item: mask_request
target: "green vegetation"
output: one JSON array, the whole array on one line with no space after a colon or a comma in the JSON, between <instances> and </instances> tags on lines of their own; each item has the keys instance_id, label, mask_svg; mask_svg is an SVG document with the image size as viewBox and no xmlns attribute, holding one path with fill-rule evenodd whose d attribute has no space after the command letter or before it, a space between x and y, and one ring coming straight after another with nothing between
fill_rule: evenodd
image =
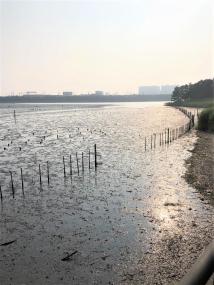
<instances>
[{"instance_id":1,"label":"green vegetation","mask_svg":"<svg viewBox=\"0 0 214 285\"><path fill-rule=\"evenodd\" d=\"M189 107L204 108L214 106L214 79L205 79L207 80L202 80L194 84L187 84L179 87L175 87L171 98L172 102L171 105L184 106Z\"/></svg>"},{"instance_id":2,"label":"green vegetation","mask_svg":"<svg viewBox=\"0 0 214 285\"><path fill-rule=\"evenodd\" d=\"M198 121L198 129L203 131L207 131L214 132L214 107L203 110L201 113L200 113Z\"/></svg>"}]
</instances>

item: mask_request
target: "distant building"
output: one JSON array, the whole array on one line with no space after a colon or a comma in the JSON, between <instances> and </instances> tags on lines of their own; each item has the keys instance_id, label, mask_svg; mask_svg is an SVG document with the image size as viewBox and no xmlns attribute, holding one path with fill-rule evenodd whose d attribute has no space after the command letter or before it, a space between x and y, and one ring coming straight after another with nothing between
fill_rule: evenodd
<instances>
[{"instance_id":1,"label":"distant building","mask_svg":"<svg viewBox=\"0 0 214 285\"><path fill-rule=\"evenodd\" d=\"M139 95L155 95L160 94L160 87L158 86L152 85L154 86L140 86L139 89Z\"/></svg>"},{"instance_id":2,"label":"distant building","mask_svg":"<svg viewBox=\"0 0 214 285\"><path fill-rule=\"evenodd\" d=\"M173 85L162 85L161 88L161 94L172 94L174 90L174 88L177 86Z\"/></svg>"},{"instance_id":3,"label":"distant building","mask_svg":"<svg viewBox=\"0 0 214 285\"><path fill-rule=\"evenodd\" d=\"M103 95L104 95L104 92L102 91L95 91L95 95L100 95L98 96Z\"/></svg>"},{"instance_id":4,"label":"distant building","mask_svg":"<svg viewBox=\"0 0 214 285\"><path fill-rule=\"evenodd\" d=\"M140 86L139 89L139 95L160 95L165 94L163 95L168 95L172 94L173 91L175 87L175 85L166 85L158 86L155 85L151 86Z\"/></svg>"},{"instance_id":5,"label":"distant building","mask_svg":"<svg viewBox=\"0 0 214 285\"><path fill-rule=\"evenodd\" d=\"M64 91L63 94L63 96L72 96L74 94L72 92L68 91Z\"/></svg>"},{"instance_id":6,"label":"distant building","mask_svg":"<svg viewBox=\"0 0 214 285\"><path fill-rule=\"evenodd\" d=\"M37 95L37 92L35 91L27 91L27 92L22 95Z\"/></svg>"}]
</instances>

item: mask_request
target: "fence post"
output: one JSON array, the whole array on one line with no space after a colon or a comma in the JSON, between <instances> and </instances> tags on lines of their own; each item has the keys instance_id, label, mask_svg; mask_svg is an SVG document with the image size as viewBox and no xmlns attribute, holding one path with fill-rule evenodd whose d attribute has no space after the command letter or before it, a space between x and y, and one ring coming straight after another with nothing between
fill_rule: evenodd
<instances>
[{"instance_id":1,"label":"fence post","mask_svg":"<svg viewBox=\"0 0 214 285\"><path fill-rule=\"evenodd\" d=\"M66 173L65 162L64 155L63 157L63 161L64 175L64 179L66 177Z\"/></svg>"},{"instance_id":2,"label":"fence post","mask_svg":"<svg viewBox=\"0 0 214 285\"><path fill-rule=\"evenodd\" d=\"M1 186L0 184L0 193L1 203L3 200L3 198Z\"/></svg>"},{"instance_id":3,"label":"fence post","mask_svg":"<svg viewBox=\"0 0 214 285\"><path fill-rule=\"evenodd\" d=\"M94 149L95 163L95 171L97 167L97 151L96 144L94 145Z\"/></svg>"},{"instance_id":4,"label":"fence post","mask_svg":"<svg viewBox=\"0 0 214 285\"><path fill-rule=\"evenodd\" d=\"M14 189L13 178L12 173L10 170L11 184L12 193L13 199L15 197L15 193Z\"/></svg>"},{"instance_id":5,"label":"fence post","mask_svg":"<svg viewBox=\"0 0 214 285\"><path fill-rule=\"evenodd\" d=\"M23 176L22 167L21 170L21 177L22 189L22 193L24 197L24 185Z\"/></svg>"},{"instance_id":6,"label":"fence post","mask_svg":"<svg viewBox=\"0 0 214 285\"><path fill-rule=\"evenodd\" d=\"M79 175L79 169L78 156L76 151L76 159L77 165L78 177Z\"/></svg>"},{"instance_id":7,"label":"fence post","mask_svg":"<svg viewBox=\"0 0 214 285\"><path fill-rule=\"evenodd\" d=\"M49 175L49 164L47 160L47 174L48 184L48 186L50 182Z\"/></svg>"},{"instance_id":8,"label":"fence post","mask_svg":"<svg viewBox=\"0 0 214 285\"><path fill-rule=\"evenodd\" d=\"M72 178L72 163L71 154L70 157L70 175Z\"/></svg>"}]
</instances>

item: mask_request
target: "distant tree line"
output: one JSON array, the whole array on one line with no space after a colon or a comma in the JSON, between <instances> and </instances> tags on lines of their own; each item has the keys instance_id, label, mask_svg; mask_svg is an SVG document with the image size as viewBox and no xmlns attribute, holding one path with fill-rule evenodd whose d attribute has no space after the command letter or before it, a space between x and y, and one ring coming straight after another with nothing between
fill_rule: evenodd
<instances>
[{"instance_id":1,"label":"distant tree line","mask_svg":"<svg viewBox=\"0 0 214 285\"><path fill-rule=\"evenodd\" d=\"M175 102L176 103L181 103L186 101L199 100L210 99L214 99L214 79L208 79L204 80L201 80L194 84L189 84L183 85L179 87L175 87L175 88L172 94L171 100Z\"/></svg>"}]
</instances>

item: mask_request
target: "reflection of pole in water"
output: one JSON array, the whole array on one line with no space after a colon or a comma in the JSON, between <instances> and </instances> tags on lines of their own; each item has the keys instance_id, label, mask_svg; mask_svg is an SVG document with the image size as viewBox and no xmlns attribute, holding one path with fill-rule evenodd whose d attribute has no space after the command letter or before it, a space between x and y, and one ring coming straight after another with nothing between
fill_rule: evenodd
<instances>
[{"instance_id":1,"label":"reflection of pole in water","mask_svg":"<svg viewBox=\"0 0 214 285\"><path fill-rule=\"evenodd\" d=\"M14 110L13 114L15 123L16 123L16 111Z\"/></svg>"}]
</instances>

